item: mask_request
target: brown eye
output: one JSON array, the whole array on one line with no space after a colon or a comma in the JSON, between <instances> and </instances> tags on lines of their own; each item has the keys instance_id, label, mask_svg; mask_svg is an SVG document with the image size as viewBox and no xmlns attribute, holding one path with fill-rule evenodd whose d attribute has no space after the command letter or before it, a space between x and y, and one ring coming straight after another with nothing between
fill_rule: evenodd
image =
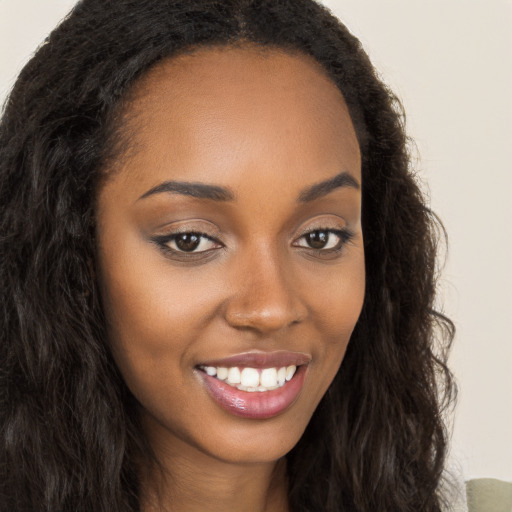
<instances>
[{"instance_id":1,"label":"brown eye","mask_svg":"<svg viewBox=\"0 0 512 512\"><path fill-rule=\"evenodd\" d=\"M180 251L189 252L196 250L199 246L201 242L201 235L196 233L183 233L175 236L174 242L176 246Z\"/></svg>"},{"instance_id":2,"label":"brown eye","mask_svg":"<svg viewBox=\"0 0 512 512\"><path fill-rule=\"evenodd\" d=\"M154 241L164 249L172 252L172 253L185 255L186 254L196 254L205 253L213 249L217 249L222 247L221 243L206 234L197 232L183 232L161 237L155 237Z\"/></svg>"},{"instance_id":3,"label":"brown eye","mask_svg":"<svg viewBox=\"0 0 512 512\"><path fill-rule=\"evenodd\" d=\"M353 234L346 229L315 229L304 234L293 243L294 246L317 251L321 251L327 253L330 251L336 251L342 248L344 244L352 238Z\"/></svg>"},{"instance_id":4,"label":"brown eye","mask_svg":"<svg viewBox=\"0 0 512 512\"><path fill-rule=\"evenodd\" d=\"M327 231L320 230L316 230L307 234L304 238L309 246L314 249L323 249L327 245L329 241L330 233Z\"/></svg>"},{"instance_id":5,"label":"brown eye","mask_svg":"<svg viewBox=\"0 0 512 512\"><path fill-rule=\"evenodd\" d=\"M205 233L194 231L183 231L152 237L152 240L169 258L184 261L196 261L206 258L210 255L212 255L214 250L223 248L224 246L219 240Z\"/></svg>"}]
</instances>

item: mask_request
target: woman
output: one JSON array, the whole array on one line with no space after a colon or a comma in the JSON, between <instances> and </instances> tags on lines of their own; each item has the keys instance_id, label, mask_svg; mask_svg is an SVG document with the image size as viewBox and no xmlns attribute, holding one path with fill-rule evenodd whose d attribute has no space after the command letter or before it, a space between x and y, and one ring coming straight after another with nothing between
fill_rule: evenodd
<instances>
[{"instance_id":1,"label":"woman","mask_svg":"<svg viewBox=\"0 0 512 512\"><path fill-rule=\"evenodd\" d=\"M453 384L444 360L453 334L452 324L433 309L438 223L429 211L410 171L400 103L378 79L359 43L328 11L310 0L232 1L83 0L49 38L21 74L6 105L0 135L2 314L2 510L89 511L219 510L278 511L440 511L445 504L440 488L447 440L441 414L453 397ZM445 341L434 346L436 329Z\"/></svg>"}]
</instances>

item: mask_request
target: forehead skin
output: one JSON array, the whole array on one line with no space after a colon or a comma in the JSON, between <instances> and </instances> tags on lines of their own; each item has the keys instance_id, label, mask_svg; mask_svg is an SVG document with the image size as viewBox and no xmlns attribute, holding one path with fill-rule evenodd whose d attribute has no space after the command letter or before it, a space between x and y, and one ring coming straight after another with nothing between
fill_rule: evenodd
<instances>
[{"instance_id":1,"label":"forehead skin","mask_svg":"<svg viewBox=\"0 0 512 512\"><path fill-rule=\"evenodd\" d=\"M319 181L349 169L360 183L360 151L353 125L342 94L320 65L309 56L254 46L205 48L160 62L136 84L125 105L127 125L124 130L129 134L130 158L129 172L146 185L148 163L154 175L156 170L161 169L163 179L172 158L173 167L178 168L180 160L186 161L188 170L194 167L194 179L215 183L230 182L223 178L223 169L231 169L236 160L243 160L247 169L241 169L244 179L248 177L244 171L252 171L248 160L253 162L252 170L260 174L266 170L279 189L278 177L274 171L284 163L292 165L299 180L304 161L315 160L324 164L319 171ZM268 145L268 132L272 133L272 152ZM319 133L311 144L311 131ZM204 168L204 156L209 160L208 169ZM249 119L251 133L246 133ZM290 147L294 147L294 154L290 155Z\"/></svg>"}]
</instances>

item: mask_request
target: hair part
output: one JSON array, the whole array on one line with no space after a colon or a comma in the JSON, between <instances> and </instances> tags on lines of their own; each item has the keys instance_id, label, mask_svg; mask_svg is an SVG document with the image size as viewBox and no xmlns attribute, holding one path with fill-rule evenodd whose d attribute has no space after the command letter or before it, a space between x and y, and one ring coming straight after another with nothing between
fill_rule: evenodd
<instances>
[{"instance_id":1,"label":"hair part","mask_svg":"<svg viewBox=\"0 0 512 512\"><path fill-rule=\"evenodd\" d=\"M151 452L138 420L137 404L115 366L107 342L106 327L95 271L95 197L106 171L131 150L123 106L138 78L163 59L207 46L249 44L309 55L318 62L342 92L356 131L362 155L363 215L367 284L365 303L340 370L298 444L288 455L290 509L297 511L410 511L439 512L444 504L440 486L448 441L442 415L456 393L445 359L454 334L453 323L434 310L437 247L443 233L440 224L426 205L410 167L403 113L398 99L381 83L357 39L325 8L311 0L81 0L23 70L6 103L0 127L0 268L2 324L0 350L0 511L137 511L139 507L139 461Z\"/></svg>"}]
</instances>

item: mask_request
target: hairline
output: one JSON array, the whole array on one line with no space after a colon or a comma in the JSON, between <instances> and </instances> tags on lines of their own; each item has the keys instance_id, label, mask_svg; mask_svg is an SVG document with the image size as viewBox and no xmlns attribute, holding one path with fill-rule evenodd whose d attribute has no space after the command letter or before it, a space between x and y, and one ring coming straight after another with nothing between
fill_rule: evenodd
<instances>
[{"instance_id":1,"label":"hairline","mask_svg":"<svg viewBox=\"0 0 512 512\"><path fill-rule=\"evenodd\" d=\"M338 90L346 106L358 143L358 149L362 154L362 149L359 137L358 129L346 101L345 95L332 75L314 56L292 45L282 45L275 43L262 43L242 37L231 40L208 43L192 44L179 49L160 58L142 70L138 76L133 80L107 115L107 138L104 148L100 171L95 190L96 198L104 185L119 172L123 169L126 162L143 150L143 146L136 142L136 136L144 122L142 118L144 111L135 105L149 94L144 88L144 82L150 78L152 74L159 73L166 63L177 62L183 58L214 50L229 51L240 49L250 49L255 50L263 57L269 57L274 53L305 59Z\"/></svg>"}]
</instances>

